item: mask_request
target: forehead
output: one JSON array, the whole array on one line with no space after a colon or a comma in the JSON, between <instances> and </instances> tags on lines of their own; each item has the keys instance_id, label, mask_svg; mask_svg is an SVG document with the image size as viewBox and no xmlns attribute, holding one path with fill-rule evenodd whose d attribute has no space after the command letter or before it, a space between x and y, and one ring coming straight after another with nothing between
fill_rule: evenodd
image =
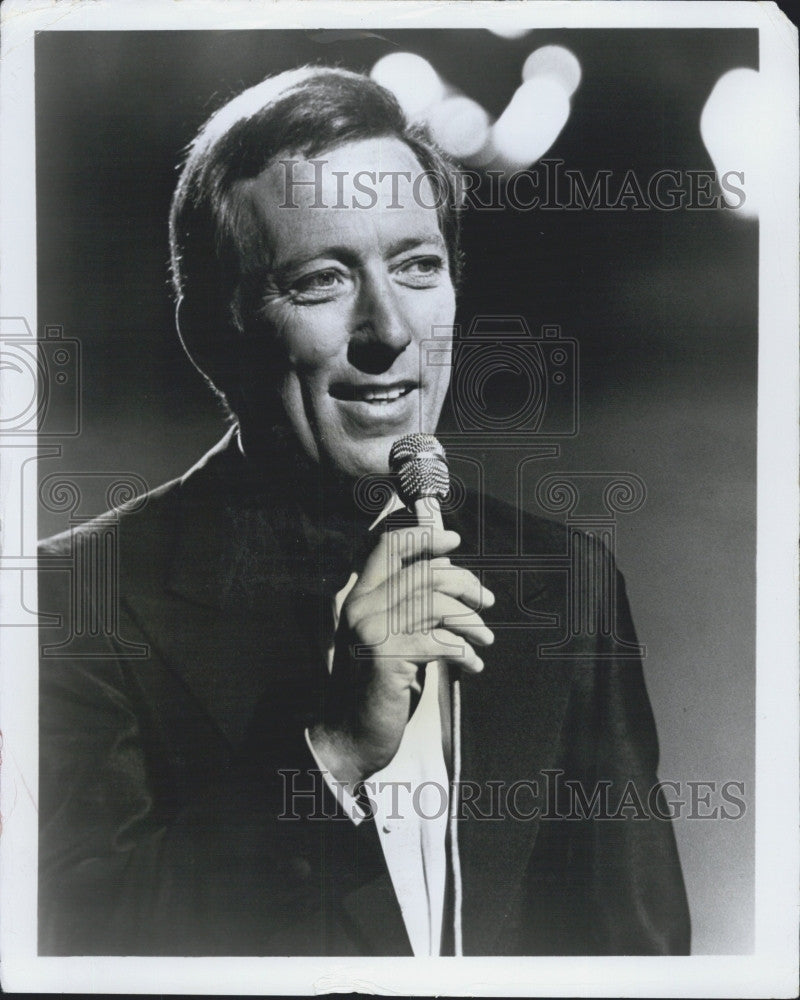
<instances>
[{"instance_id":1,"label":"forehead","mask_svg":"<svg viewBox=\"0 0 800 1000\"><path fill-rule=\"evenodd\" d=\"M244 200L262 235L271 258L306 250L311 253L329 243L357 249L361 246L390 243L407 238L437 239L441 236L436 205L437 191L411 149L397 138L388 137L350 143L306 160L299 156L283 155L256 178L240 183L238 194Z\"/></svg>"}]
</instances>

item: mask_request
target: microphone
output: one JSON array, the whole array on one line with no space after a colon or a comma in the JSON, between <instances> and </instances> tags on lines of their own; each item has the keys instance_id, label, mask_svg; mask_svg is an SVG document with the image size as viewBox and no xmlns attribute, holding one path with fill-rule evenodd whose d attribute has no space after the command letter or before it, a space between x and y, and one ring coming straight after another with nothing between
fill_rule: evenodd
<instances>
[{"instance_id":1,"label":"microphone","mask_svg":"<svg viewBox=\"0 0 800 1000\"><path fill-rule=\"evenodd\" d=\"M429 434L413 433L404 436L395 441L390 451L389 462L390 469L395 477L399 497L408 508L414 510L419 520L432 519L434 527L442 528L440 501L447 496L450 486L450 478L444 449L435 436Z\"/></svg>"},{"instance_id":2,"label":"microphone","mask_svg":"<svg viewBox=\"0 0 800 1000\"><path fill-rule=\"evenodd\" d=\"M443 529L440 504L450 491L450 478L444 448L433 434L413 433L397 439L391 447L389 459L390 470L394 476L399 497L406 506L414 511L419 522L429 524L438 529ZM463 954L461 917L462 889L457 827L460 776L461 770L461 707L460 678L454 670L451 675L451 706L452 780L448 820L454 904L453 911L454 952L457 957Z\"/></svg>"}]
</instances>

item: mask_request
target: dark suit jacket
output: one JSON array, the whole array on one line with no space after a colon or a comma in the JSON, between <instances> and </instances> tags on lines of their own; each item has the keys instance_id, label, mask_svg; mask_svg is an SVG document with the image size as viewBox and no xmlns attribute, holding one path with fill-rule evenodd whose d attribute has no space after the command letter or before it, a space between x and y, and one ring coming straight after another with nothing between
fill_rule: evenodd
<instances>
[{"instance_id":1,"label":"dark suit jacket","mask_svg":"<svg viewBox=\"0 0 800 1000\"><path fill-rule=\"evenodd\" d=\"M269 482L253 478L231 435L184 477L127 506L42 544L40 552L40 612L51 616L41 630L40 744L40 954L307 955L411 954L373 822L356 827L339 811L315 770L302 733L325 704L325 650L331 634L330 602L365 539L347 520L316 517L325 494L317 473L281 460ZM568 536L558 524L527 517L486 497L470 494L445 520L463 534L459 560L480 570L498 599L487 619L498 635L481 675L463 681L463 778L478 796L459 822L465 955L660 954L688 952L690 922L671 824L658 817L641 818L636 799L651 812L658 754L655 728L638 657L618 654L635 640L621 578L617 578L613 629L591 629L573 638L566 657L552 654L567 632L570 575L563 570ZM584 817L566 793L566 780L579 781L588 798L599 782L608 782L611 818ZM510 805L487 782L504 789L523 781ZM286 805L286 787L317 790ZM616 809L627 787L628 809ZM607 552L594 565L609 570Z\"/></svg>"}]
</instances>

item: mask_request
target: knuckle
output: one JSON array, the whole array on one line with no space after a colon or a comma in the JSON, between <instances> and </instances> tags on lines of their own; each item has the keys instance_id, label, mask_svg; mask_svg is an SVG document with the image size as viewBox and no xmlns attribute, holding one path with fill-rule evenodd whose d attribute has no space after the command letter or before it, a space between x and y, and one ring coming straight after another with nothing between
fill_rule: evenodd
<instances>
[{"instance_id":1,"label":"knuckle","mask_svg":"<svg viewBox=\"0 0 800 1000\"><path fill-rule=\"evenodd\" d=\"M360 640L366 645L374 649L386 643L387 637L387 632L384 621L374 615L363 620L358 631Z\"/></svg>"},{"instance_id":2,"label":"knuckle","mask_svg":"<svg viewBox=\"0 0 800 1000\"><path fill-rule=\"evenodd\" d=\"M340 616L340 628L349 631L355 631L358 624L359 617L356 613L354 605L349 605L345 604L342 608Z\"/></svg>"}]
</instances>

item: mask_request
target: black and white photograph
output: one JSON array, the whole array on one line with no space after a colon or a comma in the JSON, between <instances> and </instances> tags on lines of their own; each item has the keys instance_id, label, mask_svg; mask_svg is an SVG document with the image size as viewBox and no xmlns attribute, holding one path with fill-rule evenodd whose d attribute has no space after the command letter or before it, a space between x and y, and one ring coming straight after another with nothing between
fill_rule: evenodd
<instances>
[{"instance_id":1,"label":"black and white photograph","mask_svg":"<svg viewBox=\"0 0 800 1000\"><path fill-rule=\"evenodd\" d=\"M3 8L0 336L2 500L2 986L13 990L292 993L342 991L492 995L793 996L797 972L797 31L774 4L730 3L146 3L102 3Z\"/></svg>"}]
</instances>

